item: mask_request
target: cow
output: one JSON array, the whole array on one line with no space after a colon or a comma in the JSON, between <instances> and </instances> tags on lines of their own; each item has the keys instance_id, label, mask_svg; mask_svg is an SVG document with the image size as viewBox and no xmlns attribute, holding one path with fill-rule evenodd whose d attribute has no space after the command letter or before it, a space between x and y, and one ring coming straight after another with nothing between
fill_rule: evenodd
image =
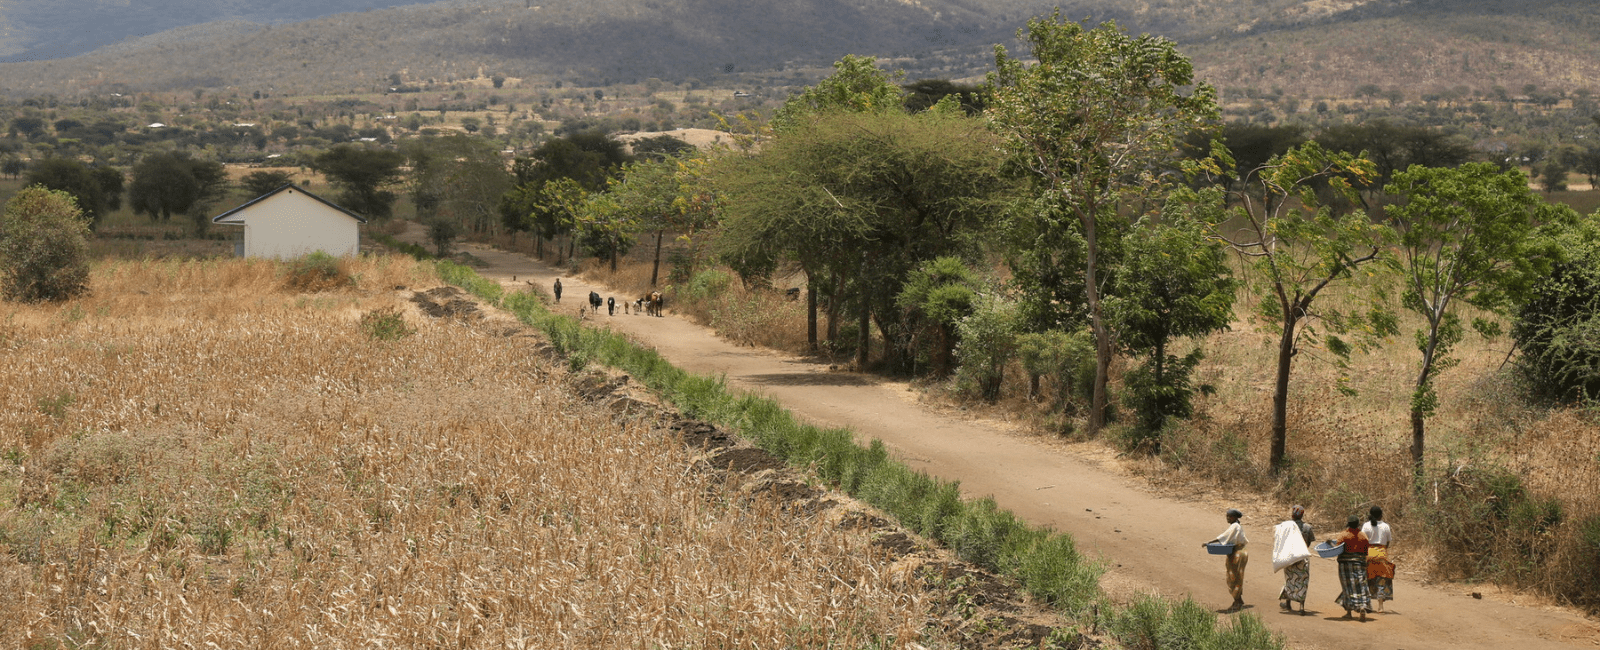
<instances>
[{"instance_id":1,"label":"cow","mask_svg":"<svg viewBox=\"0 0 1600 650\"><path fill-rule=\"evenodd\" d=\"M615 310L616 302L614 297L608 297L606 300L606 304L608 311L608 316L614 316Z\"/></svg>"},{"instance_id":2,"label":"cow","mask_svg":"<svg viewBox=\"0 0 1600 650\"><path fill-rule=\"evenodd\" d=\"M634 300L634 315L645 314L645 304L649 301L647 296Z\"/></svg>"},{"instance_id":3,"label":"cow","mask_svg":"<svg viewBox=\"0 0 1600 650\"><path fill-rule=\"evenodd\" d=\"M553 290L555 301L558 305L560 303L562 291L562 284L559 278L557 278L554 283Z\"/></svg>"},{"instance_id":4,"label":"cow","mask_svg":"<svg viewBox=\"0 0 1600 650\"><path fill-rule=\"evenodd\" d=\"M801 289L797 287L795 288L790 288L785 291L786 298L790 301L797 301L801 294Z\"/></svg>"},{"instance_id":5,"label":"cow","mask_svg":"<svg viewBox=\"0 0 1600 650\"><path fill-rule=\"evenodd\" d=\"M596 292L592 291L589 294L589 303L591 307L591 311L597 314L603 302L600 295Z\"/></svg>"},{"instance_id":6,"label":"cow","mask_svg":"<svg viewBox=\"0 0 1600 650\"><path fill-rule=\"evenodd\" d=\"M662 292L652 292L648 297L647 309L649 314L659 317L663 316L664 298Z\"/></svg>"}]
</instances>

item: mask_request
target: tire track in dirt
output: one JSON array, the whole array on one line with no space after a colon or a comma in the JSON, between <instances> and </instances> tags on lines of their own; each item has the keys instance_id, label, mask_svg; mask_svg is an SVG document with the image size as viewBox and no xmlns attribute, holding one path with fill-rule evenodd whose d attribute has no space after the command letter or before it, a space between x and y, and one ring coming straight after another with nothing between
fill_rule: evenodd
<instances>
[{"instance_id":1,"label":"tire track in dirt","mask_svg":"<svg viewBox=\"0 0 1600 650\"><path fill-rule=\"evenodd\" d=\"M905 385L869 375L832 372L824 365L766 350L739 346L719 339L711 331L669 313L666 317L592 314L589 324L618 330L655 349L685 371L725 376L731 386L776 398L798 416L820 425L851 427L863 441L880 438L900 461L941 478L960 481L965 497L989 496L1027 521L1071 533L1085 552L1103 557L1109 569L1103 583L1113 595L1152 592L1168 596L1189 595L1219 610L1231 601L1224 586L1221 558L1209 557L1197 545L1224 529L1223 503L1158 495L1142 481L1104 468L1093 459L1042 439L1011 433L1003 423L960 419L919 404ZM1396 582L1397 600L1389 604L1390 613L1372 615L1367 622L1338 620L1344 612L1332 603L1339 590L1333 561L1313 561L1309 616L1280 612L1276 604L1283 577L1270 569L1271 528L1287 513L1247 511L1245 521L1253 557L1246 574L1246 610L1257 614L1298 648L1395 648L1414 650L1466 648L1522 649L1593 648L1600 644L1600 626L1566 609L1473 598L1466 590L1447 585L1426 585L1403 573ZM546 290L560 276L566 297L585 296L591 290L621 296L608 288L571 276L522 255L467 244L459 247L488 264L477 272L514 291L537 284ZM565 300L556 309L576 314L581 300Z\"/></svg>"}]
</instances>

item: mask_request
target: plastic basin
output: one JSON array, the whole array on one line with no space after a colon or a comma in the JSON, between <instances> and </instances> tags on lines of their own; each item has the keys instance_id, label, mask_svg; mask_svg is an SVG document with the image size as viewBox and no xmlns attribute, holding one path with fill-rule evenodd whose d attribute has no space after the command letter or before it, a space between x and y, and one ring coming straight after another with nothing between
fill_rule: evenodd
<instances>
[{"instance_id":1,"label":"plastic basin","mask_svg":"<svg viewBox=\"0 0 1600 650\"><path fill-rule=\"evenodd\" d=\"M1210 543L1206 545L1208 553L1212 555L1228 555L1233 553L1235 546L1231 544Z\"/></svg>"},{"instance_id":2,"label":"plastic basin","mask_svg":"<svg viewBox=\"0 0 1600 650\"><path fill-rule=\"evenodd\" d=\"M1343 552L1344 547L1343 543L1331 546L1325 541L1316 545L1312 550L1321 558L1335 558Z\"/></svg>"}]
</instances>

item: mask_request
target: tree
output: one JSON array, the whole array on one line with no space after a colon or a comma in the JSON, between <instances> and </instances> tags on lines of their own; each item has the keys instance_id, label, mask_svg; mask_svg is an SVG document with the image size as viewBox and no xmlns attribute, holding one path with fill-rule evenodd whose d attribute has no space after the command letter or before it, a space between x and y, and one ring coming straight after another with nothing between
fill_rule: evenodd
<instances>
[{"instance_id":1,"label":"tree","mask_svg":"<svg viewBox=\"0 0 1600 650\"><path fill-rule=\"evenodd\" d=\"M709 226L715 221L716 202L704 178L706 160L699 156L630 163L607 191L621 210L628 212L627 221L639 229L654 231L655 240L651 287L658 284L663 238L668 230L681 231L683 237L690 238L696 230Z\"/></svg>"},{"instance_id":2,"label":"tree","mask_svg":"<svg viewBox=\"0 0 1600 650\"><path fill-rule=\"evenodd\" d=\"M107 211L115 211L121 209L126 178L121 170L111 167L96 167L91 172L95 182L99 185Z\"/></svg>"},{"instance_id":3,"label":"tree","mask_svg":"<svg viewBox=\"0 0 1600 650\"><path fill-rule=\"evenodd\" d=\"M401 167L406 157L398 151L358 147L351 145L339 145L315 157L311 163L312 168L328 176L330 180L341 192L339 200L346 208L373 219L382 220L391 217L396 196L385 188L399 181L402 174Z\"/></svg>"},{"instance_id":4,"label":"tree","mask_svg":"<svg viewBox=\"0 0 1600 650\"><path fill-rule=\"evenodd\" d=\"M48 189L63 191L73 196L77 206L89 220L92 228L101 219L107 207L102 185L88 166L74 159L56 157L35 161L25 176L24 185L38 185Z\"/></svg>"},{"instance_id":5,"label":"tree","mask_svg":"<svg viewBox=\"0 0 1600 650\"><path fill-rule=\"evenodd\" d=\"M863 366L869 359L868 337L874 320L887 346L887 363L901 370L908 365L908 339L895 299L910 272L926 261L942 256L975 257L1012 185L1003 172L999 142L977 122L953 108L908 115L893 103L877 113L830 112L800 117L755 153L726 156L718 162L715 187L723 196L723 230L717 244L723 258L746 278L763 277L781 260L794 260L808 279L808 339L815 330L816 290L824 287L831 297L830 313L849 303L858 319L857 362Z\"/></svg>"},{"instance_id":6,"label":"tree","mask_svg":"<svg viewBox=\"0 0 1600 650\"><path fill-rule=\"evenodd\" d=\"M1118 334L1118 345L1130 354L1143 357L1142 364L1125 378L1137 420L1136 441L1151 440L1159 453L1159 435L1168 418L1190 416L1193 389L1190 377L1202 356L1198 348L1181 358L1168 352L1173 339L1203 336L1227 328L1232 321L1235 286L1220 243L1206 240L1205 224L1218 221L1223 197L1220 189L1212 188L1199 192L1180 191L1168 200L1161 220L1142 220L1126 235L1124 254L1107 299L1108 320Z\"/></svg>"},{"instance_id":7,"label":"tree","mask_svg":"<svg viewBox=\"0 0 1600 650\"><path fill-rule=\"evenodd\" d=\"M1490 315L1507 316L1527 278L1549 271L1546 256L1530 254L1531 239L1540 224L1572 223L1577 217L1569 208L1548 205L1529 191L1526 178L1519 170L1502 171L1490 163L1472 163L1453 169L1415 166L1397 174L1384 191L1400 201L1388 208L1387 215L1399 234L1399 256L1406 285L1401 304L1423 317L1425 325L1416 332L1415 340L1421 356L1411 398L1412 462L1419 474L1423 468L1426 420L1436 409L1435 377L1458 363L1450 352L1465 334L1456 303L1466 303ZM1499 325L1476 317L1472 325L1485 336L1499 331Z\"/></svg>"},{"instance_id":8,"label":"tree","mask_svg":"<svg viewBox=\"0 0 1600 650\"><path fill-rule=\"evenodd\" d=\"M923 79L906 84L902 87L905 92L902 104L906 110L913 113L929 109L947 97L952 97L967 115L976 116L984 111L983 88L976 85L958 84L946 79Z\"/></svg>"},{"instance_id":9,"label":"tree","mask_svg":"<svg viewBox=\"0 0 1600 650\"><path fill-rule=\"evenodd\" d=\"M173 213L188 214L195 220L197 230L203 229L207 210L211 201L221 197L227 186L225 169L219 162L194 160L186 153L158 153L147 156L133 167L133 179L129 187L129 204L136 214L147 214L167 222Z\"/></svg>"},{"instance_id":10,"label":"tree","mask_svg":"<svg viewBox=\"0 0 1600 650\"><path fill-rule=\"evenodd\" d=\"M87 292L89 274L88 221L77 207L71 194L38 186L31 186L20 191L7 202L0 220L0 290L8 300L31 302L65 300Z\"/></svg>"},{"instance_id":11,"label":"tree","mask_svg":"<svg viewBox=\"0 0 1600 650\"><path fill-rule=\"evenodd\" d=\"M503 194L498 207L503 223L510 229L534 231L537 255L542 259L544 242L568 231L572 224L570 214L549 212L546 189L549 184L564 179L572 182L572 188L560 188L556 195L565 195L571 189L581 190L585 194L605 190L610 179L632 160L621 143L600 131L582 131L546 141L529 156L516 159L513 163L515 186Z\"/></svg>"},{"instance_id":12,"label":"tree","mask_svg":"<svg viewBox=\"0 0 1600 650\"><path fill-rule=\"evenodd\" d=\"M900 75L886 72L877 68L875 57L847 55L833 64L834 72L816 85L808 87L785 102L775 115L772 122L779 131L789 128L803 126L806 121L818 115L837 112L876 113L899 109L901 105L901 89L892 81Z\"/></svg>"},{"instance_id":13,"label":"tree","mask_svg":"<svg viewBox=\"0 0 1600 650\"><path fill-rule=\"evenodd\" d=\"M507 171L497 147L487 140L455 134L437 138L427 137L408 142L405 151L411 166L410 190L420 218L427 220L437 217L454 220L463 228L475 233L493 232L502 222L499 207L502 197L513 188L513 177Z\"/></svg>"},{"instance_id":14,"label":"tree","mask_svg":"<svg viewBox=\"0 0 1600 650\"><path fill-rule=\"evenodd\" d=\"M1095 338L1097 369L1088 429L1097 433L1105 424L1107 400L1106 385L1113 353L1112 332L1107 328L1102 301L1106 279L1100 262L1105 236L1116 231L1102 222L1119 220L1118 209L1134 196L1160 186L1157 161L1173 150L1180 135L1216 117L1214 90L1194 80L1192 65L1169 40L1145 35L1131 38L1110 21L1090 30L1075 22L1062 22L1059 9L1051 17L1030 19L1025 35L1037 64L1008 56L1004 46L995 47L997 71L990 74L991 97L987 111L994 129L1004 137L1021 165L1030 172L1040 193L1035 227L1049 243L1069 241L1073 236L1062 231L1067 222L1051 218L1058 208L1074 218L1083 246L1083 284L1089 323Z\"/></svg>"},{"instance_id":15,"label":"tree","mask_svg":"<svg viewBox=\"0 0 1600 650\"><path fill-rule=\"evenodd\" d=\"M9 176L14 179L18 177L27 169L27 165L22 159L15 156L7 156L2 160L0 160L0 173Z\"/></svg>"},{"instance_id":16,"label":"tree","mask_svg":"<svg viewBox=\"0 0 1600 650\"><path fill-rule=\"evenodd\" d=\"M679 138L665 134L634 140L631 144L633 155L639 158L651 160L663 160L687 155L697 151L696 147Z\"/></svg>"},{"instance_id":17,"label":"tree","mask_svg":"<svg viewBox=\"0 0 1600 650\"><path fill-rule=\"evenodd\" d=\"M292 182L292 176L287 172L274 170L272 171L258 171L250 173L240 179L240 186L250 197L258 197L264 195Z\"/></svg>"},{"instance_id":18,"label":"tree","mask_svg":"<svg viewBox=\"0 0 1600 650\"><path fill-rule=\"evenodd\" d=\"M1515 309L1512 334L1520 351L1517 366L1536 394L1543 398L1566 403L1594 403L1600 399L1600 212L1593 216L1540 237L1540 243L1555 261L1549 271L1536 276L1524 299Z\"/></svg>"},{"instance_id":19,"label":"tree","mask_svg":"<svg viewBox=\"0 0 1600 650\"><path fill-rule=\"evenodd\" d=\"M1380 337L1395 330L1394 317L1375 307L1366 311L1325 310L1315 301L1330 285L1354 279L1356 270L1382 261L1393 232L1389 227L1373 222L1364 212L1354 211L1338 216L1318 199L1319 186L1346 198L1355 192L1347 178L1364 181L1377 175L1373 163L1350 154L1325 150L1313 140L1229 181L1244 188L1232 193L1237 205L1207 225L1210 237L1227 245L1245 262L1246 272L1258 279L1247 283L1260 295L1257 318L1278 334L1277 369L1273 397L1271 471L1277 473L1285 463L1287 442L1287 401L1293 359L1303 350L1320 344L1341 359L1347 358L1353 347L1339 336L1353 331ZM1211 174L1232 176L1233 164L1221 144L1213 147L1213 158L1200 163ZM1313 325L1318 321L1328 325L1326 335Z\"/></svg>"},{"instance_id":20,"label":"tree","mask_svg":"<svg viewBox=\"0 0 1600 650\"><path fill-rule=\"evenodd\" d=\"M908 276L895 302L907 315L906 320L913 342L932 337L929 341L914 347L930 349L934 376L942 378L949 374L953 360L952 355L957 343L956 330L961 320L971 314L978 300L980 288L977 275L958 257L941 257L924 263Z\"/></svg>"}]
</instances>

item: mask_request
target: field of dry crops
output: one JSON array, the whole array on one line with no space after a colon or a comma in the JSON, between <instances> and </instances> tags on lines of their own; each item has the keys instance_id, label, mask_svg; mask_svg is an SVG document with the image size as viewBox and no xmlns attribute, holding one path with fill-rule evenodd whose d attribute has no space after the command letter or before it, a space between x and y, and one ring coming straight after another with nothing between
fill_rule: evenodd
<instances>
[{"instance_id":1,"label":"field of dry crops","mask_svg":"<svg viewBox=\"0 0 1600 650\"><path fill-rule=\"evenodd\" d=\"M729 497L726 487L690 470L690 451L639 421L616 421L579 400L523 332L510 324L424 317L406 302L413 291L437 285L429 267L395 257L343 262L351 285L310 295L285 290L281 266L252 261L108 262L95 267L89 297L56 305L3 305L0 328L0 630L18 646L59 647L865 647L906 647L927 617L926 603L881 577L867 535L779 516L774 506ZM370 336L360 317L399 307L412 333L391 341Z\"/></svg>"}]
</instances>

